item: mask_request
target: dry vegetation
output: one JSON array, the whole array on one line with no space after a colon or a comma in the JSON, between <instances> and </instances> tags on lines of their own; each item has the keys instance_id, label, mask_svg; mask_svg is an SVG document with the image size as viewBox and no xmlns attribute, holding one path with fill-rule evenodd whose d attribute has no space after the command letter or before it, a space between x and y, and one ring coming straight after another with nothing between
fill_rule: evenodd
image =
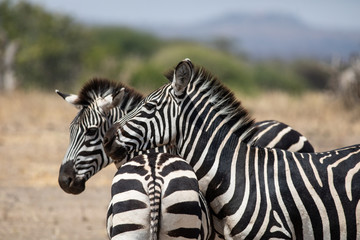
<instances>
[{"instance_id":1,"label":"dry vegetation","mask_svg":"<svg viewBox=\"0 0 360 240\"><path fill-rule=\"evenodd\" d=\"M105 214L110 195L110 184L115 170L113 166L107 168L88 182L86 191L78 196L68 195L61 190L57 183L58 170L68 144L68 125L76 113L76 109L66 103L54 93L48 94L37 92L18 92L0 96L0 159L1 163L0 174L0 239L106 239ZM316 150L321 151L353 144L360 143L360 111L356 110L350 111L344 110L341 104L327 94L309 93L302 96L290 97L286 94L274 93L269 93L253 98L238 96L257 120L274 119L287 123L304 134L313 144Z\"/></svg>"}]
</instances>

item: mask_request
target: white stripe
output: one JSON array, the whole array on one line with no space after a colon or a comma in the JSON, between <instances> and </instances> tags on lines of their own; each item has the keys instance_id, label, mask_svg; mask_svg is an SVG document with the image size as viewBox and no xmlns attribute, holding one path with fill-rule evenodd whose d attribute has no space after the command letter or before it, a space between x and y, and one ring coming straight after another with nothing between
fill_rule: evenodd
<instances>
[{"instance_id":1,"label":"white stripe","mask_svg":"<svg viewBox=\"0 0 360 240\"><path fill-rule=\"evenodd\" d=\"M253 141L256 145L256 141L259 139L265 134L273 128L278 125L280 124L278 123L276 124L272 123L272 124L263 130L261 131L259 135L255 136L255 139ZM264 125L269 123L263 123L258 126L260 127Z\"/></svg>"},{"instance_id":2,"label":"white stripe","mask_svg":"<svg viewBox=\"0 0 360 240\"><path fill-rule=\"evenodd\" d=\"M323 188L323 184L322 182L318 171L316 166L315 166L313 162L312 155L310 154L306 155L309 157L309 161L312 168L314 174L317 181L321 188L322 186Z\"/></svg>"},{"instance_id":3,"label":"white stripe","mask_svg":"<svg viewBox=\"0 0 360 240\"><path fill-rule=\"evenodd\" d=\"M327 155L320 158L319 161L322 165L323 163L323 161L328 158L333 156L331 153Z\"/></svg>"},{"instance_id":4,"label":"white stripe","mask_svg":"<svg viewBox=\"0 0 360 240\"><path fill-rule=\"evenodd\" d=\"M350 201L352 201L352 189L351 189L353 177L355 174L359 172L360 168L360 161L355 167L349 170L346 176L345 181L345 187L347 195ZM359 183L354 183L357 184Z\"/></svg>"},{"instance_id":5,"label":"white stripe","mask_svg":"<svg viewBox=\"0 0 360 240\"><path fill-rule=\"evenodd\" d=\"M117 202L122 202L124 201L136 199L137 200L146 203L148 206L149 204L149 199L147 194L144 194L138 191L134 190L129 190L131 191L126 191L126 193L119 193L112 196L112 202L116 203Z\"/></svg>"},{"instance_id":6,"label":"white stripe","mask_svg":"<svg viewBox=\"0 0 360 240\"><path fill-rule=\"evenodd\" d=\"M295 143L288 148L287 150L289 151L296 152L302 149L304 145L304 144L307 140L304 136L300 136L299 141L296 143Z\"/></svg>"},{"instance_id":7,"label":"white stripe","mask_svg":"<svg viewBox=\"0 0 360 240\"><path fill-rule=\"evenodd\" d=\"M268 148L272 148L275 147L276 144L280 141L281 141L282 137L286 134L292 130L291 127L288 127L279 132L276 136L267 146Z\"/></svg>"}]
</instances>

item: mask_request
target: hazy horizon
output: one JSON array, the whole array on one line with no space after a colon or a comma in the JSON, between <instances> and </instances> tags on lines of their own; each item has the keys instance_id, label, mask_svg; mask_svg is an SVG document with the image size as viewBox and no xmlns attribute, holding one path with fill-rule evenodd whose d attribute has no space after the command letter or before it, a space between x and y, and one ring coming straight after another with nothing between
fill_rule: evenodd
<instances>
[{"instance_id":1,"label":"hazy horizon","mask_svg":"<svg viewBox=\"0 0 360 240\"><path fill-rule=\"evenodd\" d=\"M183 0L177 5L173 2L162 0L157 0L153 2L148 2L145 7L143 1L136 0L123 2L114 0L100 1L91 0L85 1L55 0L27 0L30 2L36 3L50 11L69 15L78 21L93 24L130 25L128 26L141 25L149 25L174 24L178 25L196 23L209 20L229 14L237 13L242 14L266 14L270 13L283 14L295 17L310 26L330 30L343 30L360 31L360 1L350 0L341 1L327 0L320 0L315 2L308 0L299 2L280 0L258 0L249 2L247 1L241 2L234 0L222 2L208 1L201 0L197 1Z\"/></svg>"}]
</instances>

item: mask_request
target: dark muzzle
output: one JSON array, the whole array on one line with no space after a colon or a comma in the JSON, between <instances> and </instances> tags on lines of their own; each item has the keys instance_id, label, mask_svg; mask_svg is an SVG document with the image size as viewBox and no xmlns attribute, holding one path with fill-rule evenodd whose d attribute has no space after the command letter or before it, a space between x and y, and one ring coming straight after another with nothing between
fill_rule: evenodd
<instances>
[{"instance_id":1,"label":"dark muzzle","mask_svg":"<svg viewBox=\"0 0 360 240\"><path fill-rule=\"evenodd\" d=\"M74 164L71 160L60 166L59 176L58 181L61 188L67 193L75 194L79 194L85 190L85 179L81 178L76 178L76 172L75 174Z\"/></svg>"}]
</instances>

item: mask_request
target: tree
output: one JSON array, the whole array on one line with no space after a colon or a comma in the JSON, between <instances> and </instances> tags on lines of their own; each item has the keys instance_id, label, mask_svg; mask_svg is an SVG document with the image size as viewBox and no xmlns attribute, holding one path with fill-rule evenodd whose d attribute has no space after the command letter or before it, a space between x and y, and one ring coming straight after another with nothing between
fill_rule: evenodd
<instances>
[{"instance_id":1,"label":"tree","mask_svg":"<svg viewBox=\"0 0 360 240\"><path fill-rule=\"evenodd\" d=\"M19 45L14 64L15 72L20 84L24 87L30 87L34 86L43 88L68 87L72 84L81 69L81 60L83 53L86 49L86 32L82 26L75 23L71 18L63 16L50 14L40 7L26 2L12 2L7 0L0 3L0 28L6 35L9 42L16 41Z\"/></svg>"}]
</instances>

